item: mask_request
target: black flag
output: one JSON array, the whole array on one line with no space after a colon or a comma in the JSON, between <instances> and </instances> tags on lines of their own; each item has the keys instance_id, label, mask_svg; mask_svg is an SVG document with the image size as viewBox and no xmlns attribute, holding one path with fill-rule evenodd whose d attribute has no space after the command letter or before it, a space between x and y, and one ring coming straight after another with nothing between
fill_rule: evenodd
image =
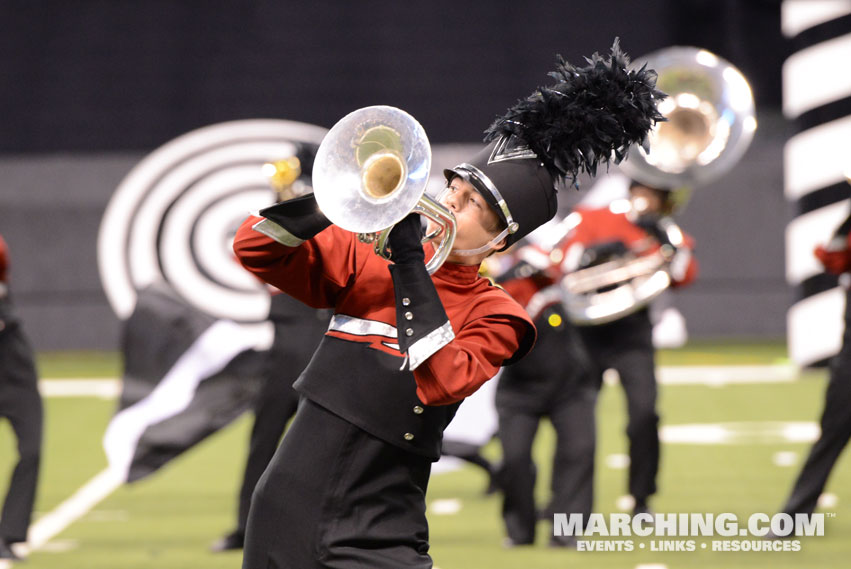
<instances>
[{"instance_id":1,"label":"black flag","mask_svg":"<svg viewBox=\"0 0 851 569\"><path fill-rule=\"evenodd\" d=\"M124 359L123 386L118 409L106 430L103 443L110 465L129 483L155 472L166 463L235 419L250 407L259 388L268 353L256 350L257 336L248 333L237 323L208 315L190 305L163 282L140 290L133 314L123 323L122 348Z\"/></svg>"}]
</instances>

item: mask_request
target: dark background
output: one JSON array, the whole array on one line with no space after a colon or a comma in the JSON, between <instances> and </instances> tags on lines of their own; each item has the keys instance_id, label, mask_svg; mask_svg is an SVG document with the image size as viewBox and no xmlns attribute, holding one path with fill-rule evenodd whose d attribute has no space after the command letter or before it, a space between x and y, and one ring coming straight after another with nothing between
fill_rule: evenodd
<instances>
[{"instance_id":1,"label":"dark background","mask_svg":"<svg viewBox=\"0 0 851 569\"><path fill-rule=\"evenodd\" d=\"M697 239L702 267L701 280L677 296L677 304L686 315L692 337L782 337L791 294L783 277L783 233L790 211L782 196L782 146L789 129L780 112L781 66L787 49L780 34L780 0L622 0L583 1L279 2L35 0L0 3L0 230L12 249L12 289L37 349L116 348L118 325L100 288L95 249L98 226L109 197L124 175L148 152L183 133L213 123L244 118L284 118L328 127L355 108L385 103L406 109L423 124L437 150L450 143L476 143L495 115L548 80L557 52L575 64L595 51L606 52L618 36L625 51L636 57L674 44L704 47L735 64L751 80L760 126L747 156L724 179L696 193L680 221ZM565 208L580 194L565 195Z\"/></svg>"},{"instance_id":2,"label":"dark background","mask_svg":"<svg viewBox=\"0 0 851 569\"><path fill-rule=\"evenodd\" d=\"M629 54L638 56L668 45L679 44L705 47L737 65L751 80L758 105L779 107L782 46L778 1L742 0L627 0L508 2L502 1L358 2L235 2L154 0L56 1L5 2L2 16L0 108L5 109L0 152L149 150L193 128L225 120L283 116L328 127L352 109L377 103L402 107L418 118L434 142L476 141L487 124L506 107L545 82L558 52L575 64L594 51L607 52L616 36Z\"/></svg>"}]
</instances>

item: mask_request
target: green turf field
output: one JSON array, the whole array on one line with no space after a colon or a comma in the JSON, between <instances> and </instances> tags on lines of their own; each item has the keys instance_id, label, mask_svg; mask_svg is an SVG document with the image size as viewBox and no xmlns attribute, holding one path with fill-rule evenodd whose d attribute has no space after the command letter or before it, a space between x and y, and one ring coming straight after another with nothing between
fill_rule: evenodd
<instances>
[{"instance_id":1,"label":"green turf field","mask_svg":"<svg viewBox=\"0 0 851 569\"><path fill-rule=\"evenodd\" d=\"M241 554L208 554L209 543L231 528L250 422L246 416L148 479L119 489L29 557L27 569L144 569L239 568ZM792 382L719 386L693 385L661 385L660 408L664 427L700 423L748 424L750 436L729 444L665 443L663 449L659 494L651 504L656 512L736 513L741 520L756 512L774 513L787 495L809 443L790 443L758 435L760 426L776 421L817 421L826 377L818 370ZM712 538L698 538L695 552L653 552L637 548L653 538L633 538L637 550L629 553L556 550L545 547L551 525L541 522L537 546L506 550L501 545L503 537L497 496L484 496L485 476L472 467L433 477L429 493L432 555L439 569L609 567L613 568L704 567L733 568L851 567L851 501L846 501L845 485L851 478L851 461L843 455L827 488L839 501L823 511L837 514L826 520L826 536L803 539L800 552L714 552L700 549L700 542L710 543ZM52 397L46 399L46 434L36 518L50 511L106 466L100 440L116 401L91 397ZM623 398L618 385L605 385L598 406L599 441L595 511L605 514L618 511L617 499L625 493L626 469L606 466L609 455L625 453ZM703 343L660 354L661 365L723 365L776 364L785 362L782 344L726 345ZM121 364L114 354L41 354L38 364L43 377L115 377ZM536 448L541 502L546 499L549 457L553 443L549 425L542 426ZM5 485L15 454L7 424L0 424L0 485ZM452 503L458 512L440 515L438 506ZM499 458L498 445L486 449L491 458ZM786 466L776 465L777 456L786 456Z\"/></svg>"}]
</instances>

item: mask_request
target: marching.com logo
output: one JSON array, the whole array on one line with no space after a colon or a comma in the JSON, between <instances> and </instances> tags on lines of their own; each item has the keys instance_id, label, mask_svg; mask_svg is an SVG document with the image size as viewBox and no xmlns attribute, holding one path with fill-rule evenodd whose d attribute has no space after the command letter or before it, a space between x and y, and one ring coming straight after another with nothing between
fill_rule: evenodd
<instances>
[{"instance_id":1,"label":"marching.com logo","mask_svg":"<svg viewBox=\"0 0 851 569\"><path fill-rule=\"evenodd\" d=\"M557 537L575 537L578 551L632 551L637 548L653 551L694 551L698 549L710 549L714 551L800 551L800 540L792 537L824 536L825 518L836 514L775 514L755 513L742 520L734 513L641 513L634 515L623 513L612 513L607 516L594 512L585 520L582 514L554 513L553 535ZM655 539L637 541L632 539L595 539L600 538L629 538L633 537L650 537ZM699 537L726 538L707 540L687 539Z\"/></svg>"}]
</instances>

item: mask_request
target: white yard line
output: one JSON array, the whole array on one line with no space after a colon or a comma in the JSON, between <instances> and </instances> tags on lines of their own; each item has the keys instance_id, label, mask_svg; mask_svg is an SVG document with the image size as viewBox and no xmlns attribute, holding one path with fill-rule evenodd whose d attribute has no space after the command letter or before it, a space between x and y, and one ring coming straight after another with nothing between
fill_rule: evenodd
<instances>
[{"instance_id":1,"label":"white yard line","mask_svg":"<svg viewBox=\"0 0 851 569\"><path fill-rule=\"evenodd\" d=\"M782 383L795 381L799 375L799 369L794 364L779 364L775 365L703 366L662 366L657 369L658 383L672 385L697 384L715 386L734 384Z\"/></svg>"},{"instance_id":2,"label":"white yard line","mask_svg":"<svg viewBox=\"0 0 851 569\"><path fill-rule=\"evenodd\" d=\"M669 385L711 385L777 383L793 382L797 379L799 371L796 366L789 364L772 365L708 366L663 366L658 368L657 373L659 383ZM68 379L48 378L39 381L39 389L44 397L96 397L110 399L119 397L121 389L121 380L116 378L78 378Z\"/></svg>"},{"instance_id":3,"label":"white yard line","mask_svg":"<svg viewBox=\"0 0 851 569\"><path fill-rule=\"evenodd\" d=\"M820 435L820 425L815 422L793 421L740 421L738 422L687 424L662 425L659 430L659 439L666 444L709 445L746 444L813 443Z\"/></svg>"},{"instance_id":4,"label":"white yard line","mask_svg":"<svg viewBox=\"0 0 851 569\"><path fill-rule=\"evenodd\" d=\"M107 399L114 399L120 395L121 387L121 380L114 378L75 378L71 379L44 379L39 381L38 388L43 397L95 397Z\"/></svg>"},{"instance_id":5,"label":"white yard line","mask_svg":"<svg viewBox=\"0 0 851 569\"><path fill-rule=\"evenodd\" d=\"M82 486L70 497L60 504L52 511L42 516L28 529L28 542L17 549L24 556L43 547L51 539L63 531L74 522L83 516L123 484L123 480L117 472L108 468L96 475Z\"/></svg>"}]
</instances>

